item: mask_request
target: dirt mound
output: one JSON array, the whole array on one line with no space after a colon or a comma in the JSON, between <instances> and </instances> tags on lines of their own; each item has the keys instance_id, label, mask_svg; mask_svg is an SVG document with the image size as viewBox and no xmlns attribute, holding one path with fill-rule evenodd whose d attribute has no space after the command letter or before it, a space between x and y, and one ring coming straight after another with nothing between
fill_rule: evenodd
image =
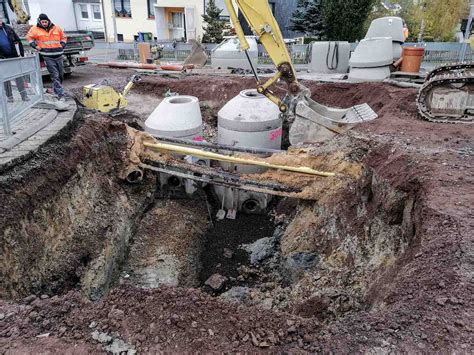
<instances>
[{"instance_id":1,"label":"dirt mound","mask_svg":"<svg viewBox=\"0 0 474 355\"><path fill-rule=\"evenodd\" d=\"M214 351L218 348L222 351L250 351L256 348L264 349L277 346L282 350L297 348L299 343L308 349L316 350L309 344L314 338L319 325L317 321L300 319L289 314L262 311L258 309L249 309L221 302L195 289L180 289L163 287L156 290L142 290L131 287L124 286L115 290L100 303L85 303L76 291L61 297L45 299L24 300L30 304L17 307L0 302L0 312L8 315L8 322L2 322L0 331L5 340L1 340L3 349L14 348L27 340L42 334L48 334L53 338L60 338L60 343L70 344L78 343L84 348L102 344L92 338L91 333L95 331L107 334L110 338L105 338L103 343L111 343L113 338L119 338L132 346L137 350L145 352L166 351ZM42 349L42 351L56 349L56 343L52 349ZM6 341L10 336L15 342Z\"/></svg>"},{"instance_id":2,"label":"dirt mound","mask_svg":"<svg viewBox=\"0 0 474 355\"><path fill-rule=\"evenodd\" d=\"M168 90L179 93L181 95L190 95L198 97L202 101L220 101L224 103L238 94L243 90L255 87L255 80L251 78L240 77L240 78L221 77L189 76L179 80L175 79L159 78L149 76L146 77L136 85L135 91L142 94L163 96Z\"/></svg>"},{"instance_id":3,"label":"dirt mound","mask_svg":"<svg viewBox=\"0 0 474 355\"><path fill-rule=\"evenodd\" d=\"M0 174L2 242L2 285L6 285L5 297L35 293L19 303L0 302L0 345L11 352L58 351L72 347L89 352L116 349L135 349L143 352L166 351L268 351L375 352L445 352L474 350L471 306L474 302L474 245L471 207L474 200L472 166L474 127L436 124L417 119L414 101L415 90L397 88L382 84L308 84L315 98L322 103L344 107L366 101L376 109L379 118L329 142L310 148L303 162L311 165L312 157L327 167L358 167L350 180L336 188L325 184L317 201L283 201L275 210L275 221L283 233L276 245L278 252L261 265L290 270L286 282L267 288L257 284L250 292L252 300L269 299L266 308L224 302L193 288L166 287L150 290L139 288L130 280L122 279L122 286L114 288L114 276L120 271L128 245L133 237L155 191L155 180L147 173L143 184L133 187L118 180L123 154L130 146L124 125L97 118L89 120L52 142L30 160ZM254 86L253 79L205 77L188 77L180 81L147 76L136 89L161 95L168 89L214 102L217 107L243 89ZM153 228L167 222L174 209L183 208L183 203L172 203L172 209L150 214L159 219L140 226L148 241L153 239ZM221 265L226 259L223 243L216 242L205 278L215 270L232 273ZM157 256L144 246L134 245L135 255ZM170 223L161 228L176 232L172 239L178 241L181 229ZM84 289L87 296L104 296L94 303L84 299ZM248 222L243 232L247 238L254 231ZM238 231L232 230L232 243L238 245ZM193 228L201 232L201 224L194 222ZM83 288L61 294L72 287ZM175 217L185 218L180 209ZM207 215L201 207L199 215Z\"/></svg>"},{"instance_id":4,"label":"dirt mound","mask_svg":"<svg viewBox=\"0 0 474 355\"><path fill-rule=\"evenodd\" d=\"M153 179L136 188L125 188L118 179L128 138L126 125L101 117L89 118L84 124L79 114L75 119L74 125L66 128L30 160L12 167L2 173L0 180L0 196L2 203L0 210L1 239L0 248L2 253L1 268L2 297L19 297L35 292L61 292L75 286L78 281L93 284L98 283L105 287L111 280L92 281L96 276L88 276L89 270L103 267L97 259L106 245L118 243L117 236L129 234L136 217L144 207L144 196L150 193ZM115 270L106 270L105 274L113 274Z\"/></svg>"}]
</instances>

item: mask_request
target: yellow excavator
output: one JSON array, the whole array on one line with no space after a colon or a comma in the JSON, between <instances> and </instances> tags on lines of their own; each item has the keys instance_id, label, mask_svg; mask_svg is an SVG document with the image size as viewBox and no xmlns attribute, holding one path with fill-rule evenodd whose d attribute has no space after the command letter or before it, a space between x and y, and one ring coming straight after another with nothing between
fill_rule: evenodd
<instances>
[{"instance_id":1,"label":"yellow excavator","mask_svg":"<svg viewBox=\"0 0 474 355\"><path fill-rule=\"evenodd\" d=\"M30 19L30 16L27 11L25 6L23 0L8 0L7 2L12 13L15 14L16 18L16 20L15 18L17 24L27 24ZM10 20L13 24L13 19L10 18Z\"/></svg>"},{"instance_id":2,"label":"yellow excavator","mask_svg":"<svg viewBox=\"0 0 474 355\"><path fill-rule=\"evenodd\" d=\"M265 82L261 81L251 61L249 60L253 73L257 81L257 91L265 96L278 106L281 112L285 114L291 126L289 134L289 139L291 144L322 142L348 130L357 124L375 119L377 115L366 103L346 109L331 108L317 103L310 98L310 91L298 82L293 64L280 29L267 0L234 0L237 7L244 17L254 33L265 48L269 56L277 68L277 73L271 78ZM246 39L232 0L224 0L240 43L240 47L249 59L248 51L250 47ZM282 100L274 94L271 88L279 81L285 82L287 87L287 96Z\"/></svg>"}]
</instances>

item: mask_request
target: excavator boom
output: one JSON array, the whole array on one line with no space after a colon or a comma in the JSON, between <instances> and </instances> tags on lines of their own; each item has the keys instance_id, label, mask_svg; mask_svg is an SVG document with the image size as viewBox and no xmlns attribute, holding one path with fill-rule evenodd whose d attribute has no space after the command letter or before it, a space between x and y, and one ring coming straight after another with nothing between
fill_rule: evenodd
<instances>
[{"instance_id":1,"label":"excavator boom","mask_svg":"<svg viewBox=\"0 0 474 355\"><path fill-rule=\"evenodd\" d=\"M281 112L287 114L287 120L292 124L289 133L290 144L322 142L350 129L356 124L375 119L377 115L366 103L346 109L331 108L317 103L310 98L310 91L297 82L296 72L279 26L272 12L267 0L234 0L237 7L244 17L254 33L265 48L269 56L277 68L277 73L267 81L263 83L258 80L258 75L250 62L257 81L257 91L279 106ZM234 7L233 0L224 0L240 43L241 50L248 52L249 46ZM284 102L272 92L270 88L279 81L283 81L287 83L288 93Z\"/></svg>"},{"instance_id":2,"label":"excavator boom","mask_svg":"<svg viewBox=\"0 0 474 355\"><path fill-rule=\"evenodd\" d=\"M288 108L283 102L270 91L270 87L279 80L285 81L288 85L289 92L294 95L298 94L301 90L296 78L296 72L291 62L291 58L286 46L283 36L277 22L272 13L267 0L235 0L239 9L266 50L269 56L279 71L276 75L263 84L259 82L257 88L258 92L265 95L272 101L277 104L282 112L286 112ZM241 49L245 51L249 50L249 45L245 37L243 30L232 2L232 0L225 0L226 6L240 42Z\"/></svg>"},{"instance_id":3,"label":"excavator boom","mask_svg":"<svg viewBox=\"0 0 474 355\"><path fill-rule=\"evenodd\" d=\"M17 24L27 24L30 19L30 16L27 11L22 0L8 0L8 4L11 10L15 15Z\"/></svg>"}]
</instances>

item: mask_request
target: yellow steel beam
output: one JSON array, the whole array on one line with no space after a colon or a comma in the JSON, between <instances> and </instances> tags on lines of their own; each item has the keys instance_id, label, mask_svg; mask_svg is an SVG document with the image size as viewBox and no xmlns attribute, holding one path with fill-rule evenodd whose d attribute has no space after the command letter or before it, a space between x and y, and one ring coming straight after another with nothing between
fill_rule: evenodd
<instances>
[{"instance_id":1,"label":"yellow steel beam","mask_svg":"<svg viewBox=\"0 0 474 355\"><path fill-rule=\"evenodd\" d=\"M199 149L186 147L163 143L151 143L143 142L144 146L153 150L168 151L192 156L207 159L247 165L252 165L294 172L312 175L315 175L327 177L332 177L336 175L336 173L319 171L308 167L298 167L283 165L269 163L265 161L250 159L252 158L247 158L235 157L217 153L210 152Z\"/></svg>"}]
</instances>

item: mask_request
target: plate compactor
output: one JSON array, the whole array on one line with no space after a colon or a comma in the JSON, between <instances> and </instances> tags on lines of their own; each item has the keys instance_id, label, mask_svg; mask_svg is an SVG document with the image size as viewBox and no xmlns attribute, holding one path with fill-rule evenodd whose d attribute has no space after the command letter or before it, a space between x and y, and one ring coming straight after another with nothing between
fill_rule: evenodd
<instances>
[{"instance_id":1,"label":"plate compactor","mask_svg":"<svg viewBox=\"0 0 474 355\"><path fill-rule=\"evenodd\" d=\"M134 84L142 78L138 75L134 75L126 85L122 93L117 92L114 88L108 85L106 81L104 81L100 84L91 84L83 87L83 100L82 102L84 106L90 109L97 110L101 112L108 113L113 116L121 113L127 107L128 103L125 97L133 87Z\"/></svg>"}]
</instances>

